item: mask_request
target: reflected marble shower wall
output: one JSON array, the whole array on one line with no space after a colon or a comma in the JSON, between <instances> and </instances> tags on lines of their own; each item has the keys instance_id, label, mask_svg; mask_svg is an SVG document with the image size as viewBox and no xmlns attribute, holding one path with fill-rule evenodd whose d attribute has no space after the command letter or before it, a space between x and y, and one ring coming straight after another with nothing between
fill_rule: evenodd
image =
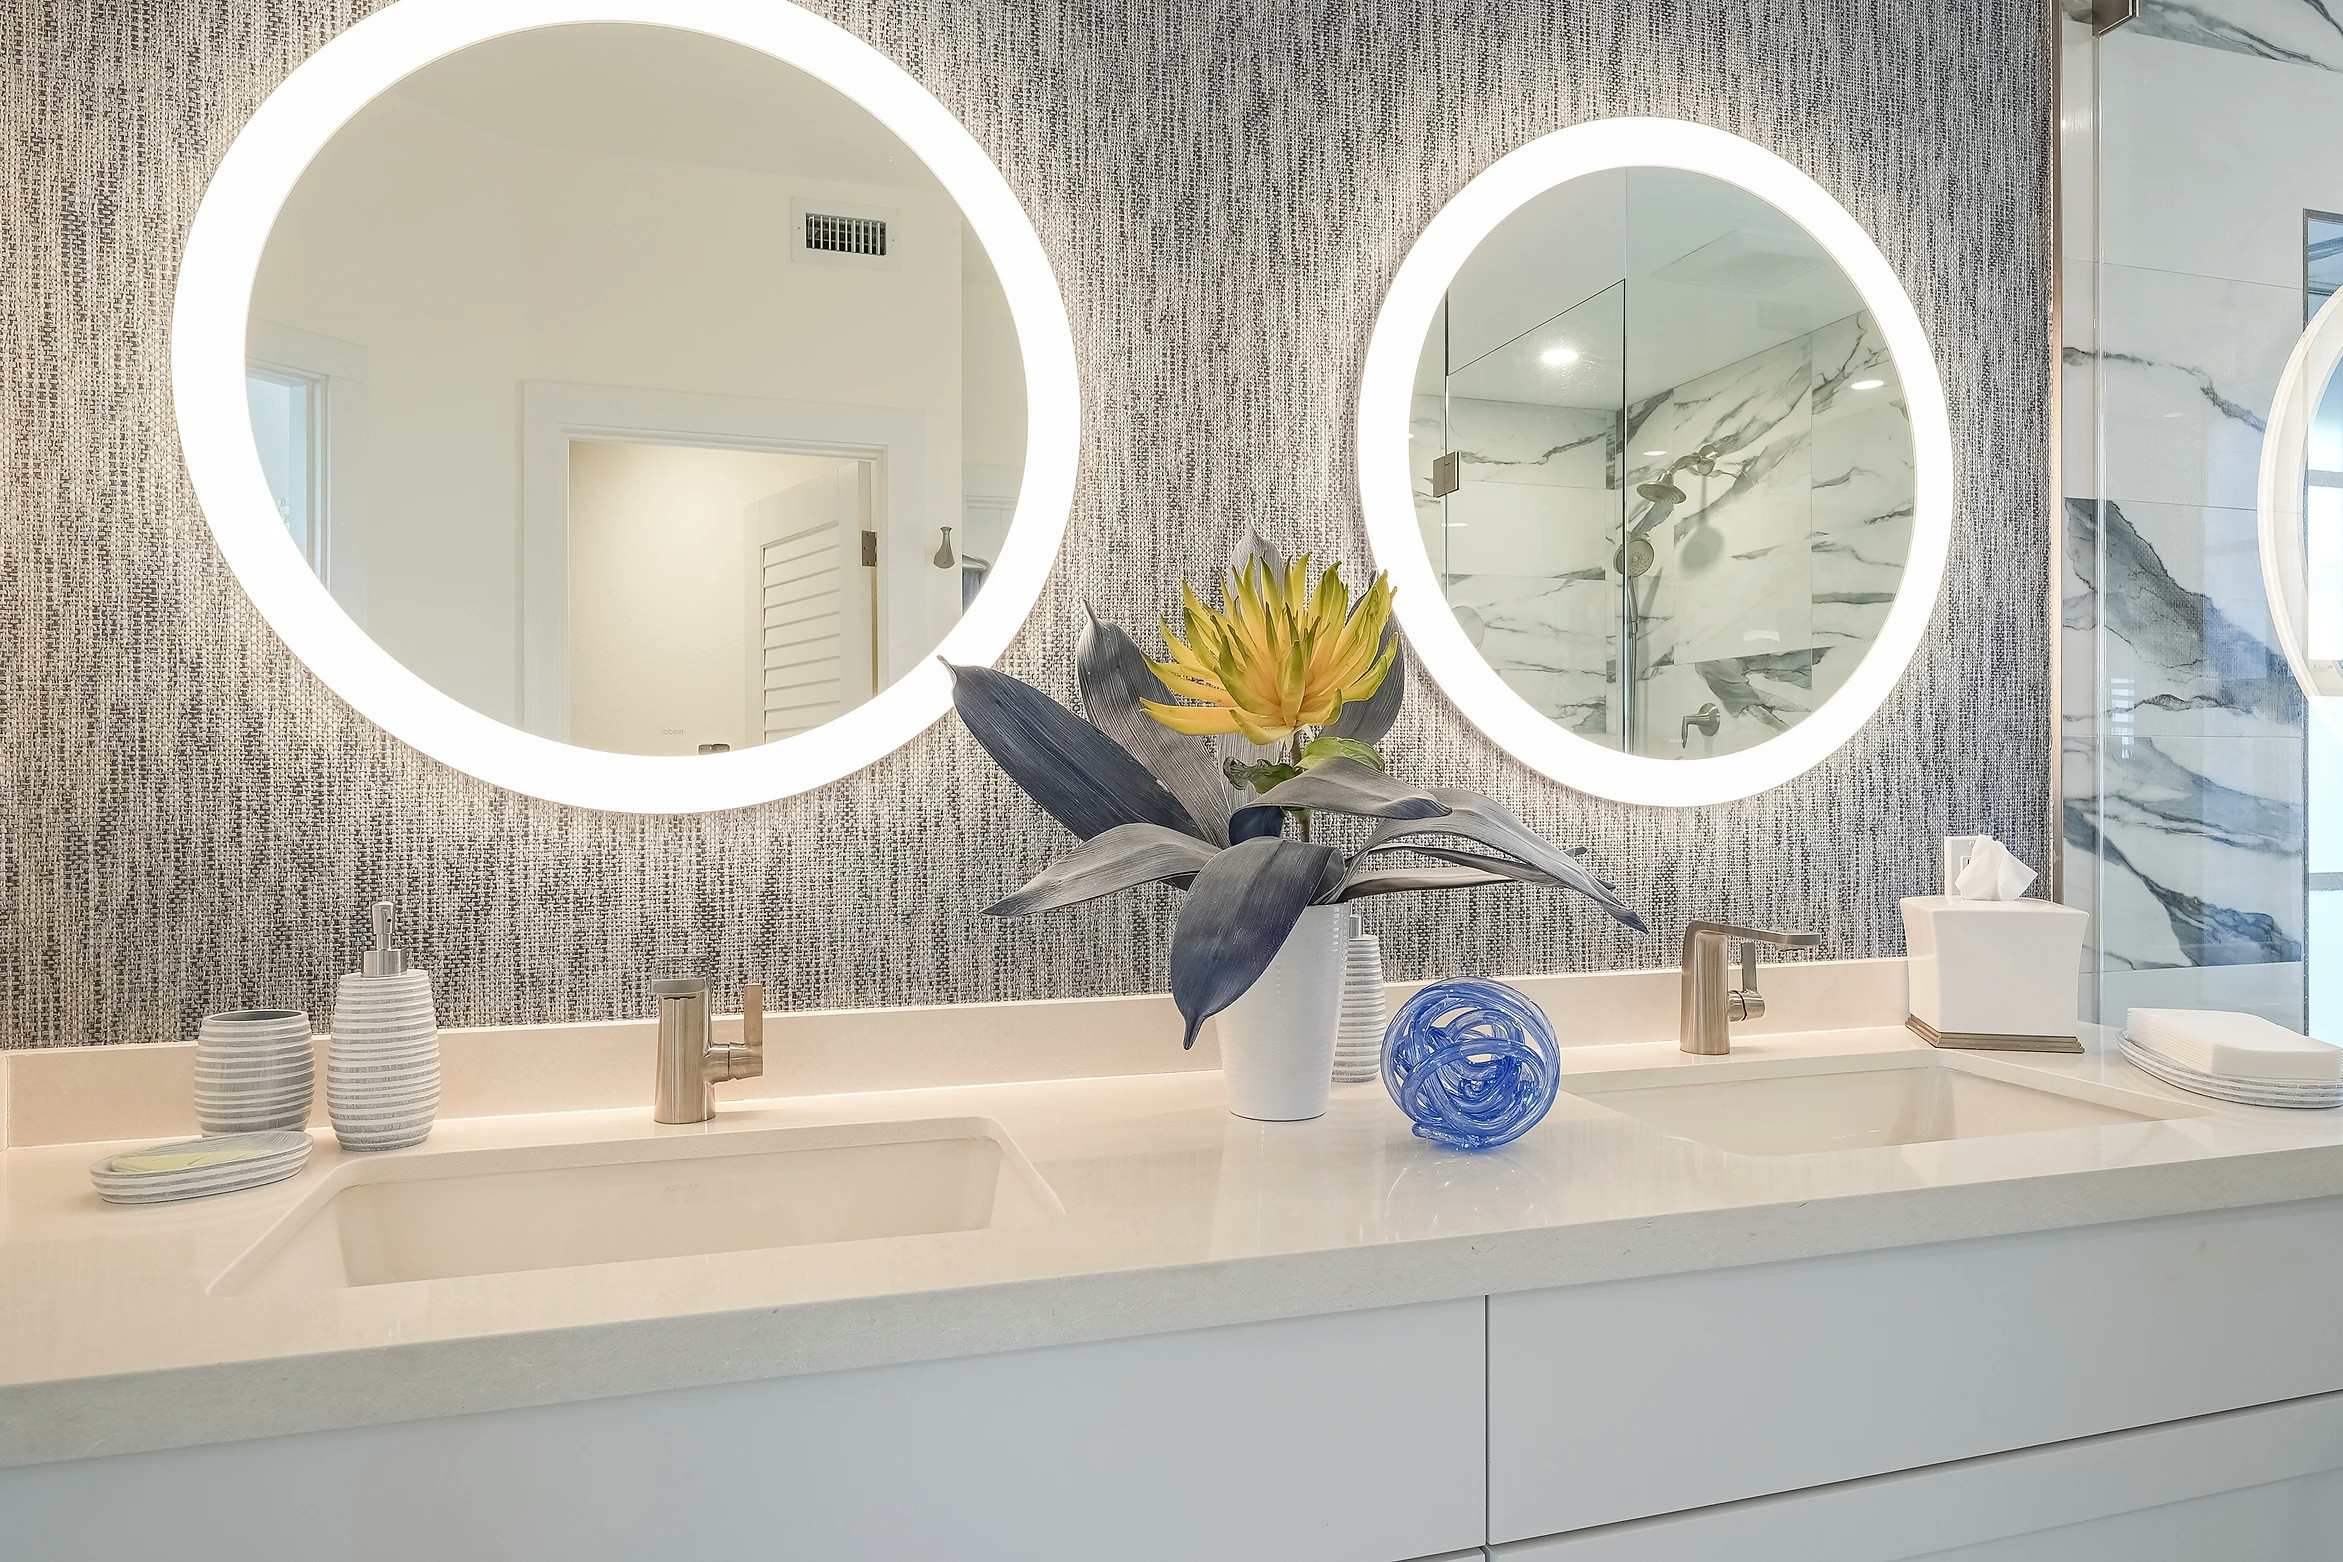
<instances>
[{"instance_id":1,"label":"reflected marble shower wall","mask_svg":"<svg viewBox=\"0 0 2343 1562\"><path fill-rule=\"evenodd\" d=\"M1899 583L1909 543L1914 487L1908 427L1899 383L1875 323L1863 313L1643 399L1617 412L1418 393L1412 448L1420 525L1460 623L1505 680L1541 712L1578 734L1617 746L1629 720L1620 700L1623 626L1636 624L1635 750L1655 754L1729 754L1776 736L1836 691L1876 635ZM1713 475L1676 474L1687 498L1654 523L1653 506L1633 491L1704 446L1719 452ZM1625 596L1617 565L1624 523L1652 546L1654 559ZM1431 462L1444 449L1460 454L1460 488L1444 501L1432 497ZM1686 722L1712 705L1721 716L1713 737Z\"/></svg>"},{"instance_id":2,"label":"reflected marble shower wall","mask_svg":"<svg viewBox=\"0 0 2343 1562\"><path fill-rule=\"evenodd\" d=\"M1620 731L1616 680L1622 619L1620 584L1611 564L1618 543L1618 420L1616 411L1449 397L1446 408L1446 447L1461 455L1460 488L1445 501L1430 501L1428 543L1449 587L1449 601L1462 627L1501 676L1536 709L1572 731L1601 741ZM1433 397L1431 453L1440 451L1439 398ZM1429 456L1418 441L1419 458L1428 495Z\"/></svg>"},{"instance_id":3,"label":"reflected marble shower wall","mask_svg":"<svg viewBox=\"0 0 2343 1562\"><path fill-rule=\"evenodd\" d=\"M2262 586L2255 502L2265 414L2304 319L2304 213L2337 208L2343 185L2314 153L2343 132L2343 30L2312 0L2148 0L2139 21L2092 45L2086 27L2068 23L2068 101L2097 103L2096 144L2088 121L2067 135L2065 430L2062 737L2066 899L2094 912L2085 1010L2117 1024L2132 1005L2236 1007L2304 1025L2310 821L2303 703L2277 646Z\"/></svg>"},{"instance_id":4,"label":"reflected marble shower wall","mask_svg":"<svg viewBox=\"0 0 2343 1562\"><path fill-rule=\"evenodd\" d=\"M1639 402L1629 409L1630 493L1689 452L1711 447L1720 453L1713 476L1676 475L1687 499L1645 534L1656 550L1655 568L1639 585L1642 631L1639 732L1645 752L1722 754L1753 746L1796 724L1841 686L1875 637L1898 587L1908 546L1915 485L1901 387L1875 322L1864 312ZM1684 722L1713 702L1723 718L1713 740ZM1631 498L1630 527L1648 522L1654 506Z\"/></svg>"}]
</instances>

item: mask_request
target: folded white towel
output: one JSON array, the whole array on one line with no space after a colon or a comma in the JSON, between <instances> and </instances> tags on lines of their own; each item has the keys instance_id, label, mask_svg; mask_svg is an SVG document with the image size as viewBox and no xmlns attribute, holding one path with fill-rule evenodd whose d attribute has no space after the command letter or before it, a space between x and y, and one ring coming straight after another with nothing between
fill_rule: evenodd
<instances>
[{"instance_id":1,"label":"folded white towel","mask_svg":"<svg viewBox=\"0 0 2343 1562\"><path fill-rule=\"evenodd\" d=\"M2204 1074L2227 1078L2332 1083L2343 1079L2343 1049L2301 1034L2256 1015L2225 1011L2133 1008L2128 1011L2126 1032L2135 1046Z\"/></svg>"}]
</instances>

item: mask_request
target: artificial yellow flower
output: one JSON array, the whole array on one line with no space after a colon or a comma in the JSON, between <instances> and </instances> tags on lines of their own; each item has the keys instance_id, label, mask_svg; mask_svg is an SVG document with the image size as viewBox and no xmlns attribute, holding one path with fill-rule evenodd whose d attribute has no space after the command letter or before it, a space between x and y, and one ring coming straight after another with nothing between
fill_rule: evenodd
<instances>
[{"instance_id":1,"label":"artificial yellow flower","mask_svg":"<svg viewBox=\"0 0 2343 1562\"><path fill-rule=\"evenodd\" d=\"M1370 698L1382 684L1398 648L1380 644L1390 616L1392 592L1386 575L1377 575L1355 609L1336 565L1328 567L1310 590L1308 554L1289 563L1281 582L1257 559L1249 559L1242 574L1229 573L1222 609L1207 608L1183 581L1185 639L1162 626L1171 660L1150 664L1170 693L1202 704L1142 703L1154 720L1188 735L1239 733L1252 743L1266 745L1286 739L1300 728L1334 721L1346 703Z\"/></svg>"}]
</instances>

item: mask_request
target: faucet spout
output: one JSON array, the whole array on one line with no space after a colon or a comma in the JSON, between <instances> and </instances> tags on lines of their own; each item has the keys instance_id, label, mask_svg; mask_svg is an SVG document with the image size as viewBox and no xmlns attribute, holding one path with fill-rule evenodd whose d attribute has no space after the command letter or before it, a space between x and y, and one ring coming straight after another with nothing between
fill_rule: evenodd
<instances>
[{"instance_id":1,"label":"faucet spout","mask_svg":"<svg viewBox=\"0 0 2343 1562\"><path fill-rule=\"evenodd\" d=\"M1779 931L1712 921L1693 921L1687 927L1683 938L1680 999L1680 1047L1685 1052L1698 1055L1725 1055L1730 1051L1729 1022L1757 1018L1765 1012L1764 999L1757 986L1756 944L1788 948L1815 947L1821 942L1821 933L1809 931ZM1726 945L1736 940L1741 946L1743 985L1737 989L1727 986Z\"/></svg>"}]
</instances>

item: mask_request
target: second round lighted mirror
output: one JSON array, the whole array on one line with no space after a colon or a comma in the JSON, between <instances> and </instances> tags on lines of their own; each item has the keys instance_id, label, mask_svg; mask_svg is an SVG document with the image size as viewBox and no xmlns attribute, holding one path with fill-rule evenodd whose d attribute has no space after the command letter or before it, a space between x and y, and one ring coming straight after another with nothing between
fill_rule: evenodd
<instances>
[{"instance_id":1,"label":"second round lighted mirror","mask_svg":"<svg viewBox=\"0 0 2343 1562\"><path fill-rule=\"evenodd\" d=\"M1811 767L1867 720L1909 660L1939 589L1949 528L1950 449L1940 380L1914 312L1873 244L1821 187L1775 156L1726 133L1674 121L1611 120L1556 133L1494 165L1438 215L1404 265L1375 332L1361 405L1361 484L1379 560L1398 586L1397 606L1419 658L1474 722L1518 756L1578 789L1637 802L1689 804L1751 794Z\"/></svg>"}]
</instances>

